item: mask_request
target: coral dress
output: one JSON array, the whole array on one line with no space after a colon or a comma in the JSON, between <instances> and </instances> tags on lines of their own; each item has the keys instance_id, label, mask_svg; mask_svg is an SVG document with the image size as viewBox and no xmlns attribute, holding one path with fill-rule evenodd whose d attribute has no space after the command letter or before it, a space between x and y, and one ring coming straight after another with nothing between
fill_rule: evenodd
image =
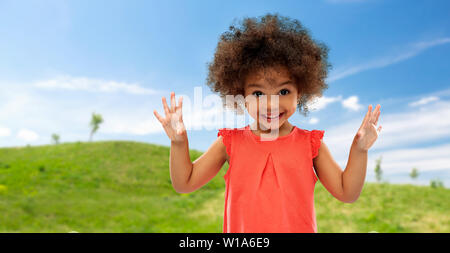
<instances>
[{"instance_id":1,"label":"coral dress","mask_svg":"<svg viewBox=\"0 0 450 253\"><path fill-rule=\"evenodd\" d=\"M324 130L304 130L295 126L289 134L270 141L264 140L252 132L249 125L241 128L220 128L217 136L223 136L223 141L230 159L229 168L224 177L226 186L223 233L299 233L303 232L312 233L317 232L314 204L314 189L317 178L313 168L313 158L317 156Z\"/></svg>"}]
</instances>

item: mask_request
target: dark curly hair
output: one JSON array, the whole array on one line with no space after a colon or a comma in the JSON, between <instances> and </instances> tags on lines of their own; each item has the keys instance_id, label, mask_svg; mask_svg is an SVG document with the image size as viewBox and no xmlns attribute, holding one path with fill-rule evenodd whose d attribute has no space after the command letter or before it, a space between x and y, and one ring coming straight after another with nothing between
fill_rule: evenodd
<instances>
[{"instance_id":1,"label":"dark curly hair","mask_svg":"<svg viewBox=\"0 0 450 253\"><path fill-rule=\"evenodd\" d=\"M241 28L231 24L228 31L221 34L212 62L207 64L208 71L207 84L213 92L219 92L225 107L230 106L226 104L226 95L244 95L244 79L249 72L263 68L279 65L287 67L300 93L300 97L297 107L299 112L306 116L308 112L307 102L313 97L320 96L328 86L325 82L328 70L331 66L327 61L329 49L326 45L311 38L308 31L298 20L280 16L276 13L272 15L269 13L261 17L259 22L256 18L244 18L241 22ZM239 115L243 113L243 108L235 103L232 108L237 110Z\"/></svg>"}]
</instances>

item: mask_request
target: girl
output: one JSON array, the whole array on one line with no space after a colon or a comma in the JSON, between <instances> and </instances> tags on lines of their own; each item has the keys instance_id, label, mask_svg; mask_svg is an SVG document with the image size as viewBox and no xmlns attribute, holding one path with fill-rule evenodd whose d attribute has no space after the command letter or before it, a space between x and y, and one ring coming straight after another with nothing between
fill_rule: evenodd
<instances>
[{"instance_id":1,"label":"girl","mask_svg":"<svg viewBox=\"0 0 450 253\"><path fill-rule=\"evenodd\" d=\"M223 232L317 232L313 195L315 183L318 179L334 197L343 202L352 203L359 197L365 179L368 151L377 138L382 126L376 127L380 112L380 104L372 112L372 105L368 105L368 110L353 140L347 165L344 172L333 158L323 140L324 130L307 130L299 128L288 121L289 117L302 108L307 112L306 102L322 93L327 87L324 81L327 74L327 47L311 39L307 31L298 21L268 14L259 21L252 18L245 18L241 29L230 25L230 31L223 34L217 48L213 62L209 66L208 84L213 91L220 93L221 97L243 95L245 99L245 109L256 122L240 128L221 128L218 132L218 137L208 150L192 163L190 159L187 135L182 118L182 96L175 104L175 93L171 92L171 104L169 108L164 96L162 100L166 116L162 117L155 110L154 114L163 126L166 133L171 140L170 173L173 187L179 193L187 193L195 191L211 180L227 161L230 167L224 176L226 187ZM243 114L242 103L234 102L232 107ZM270 141L262 138L269 136Z\"/></svg>"}]
</instances>

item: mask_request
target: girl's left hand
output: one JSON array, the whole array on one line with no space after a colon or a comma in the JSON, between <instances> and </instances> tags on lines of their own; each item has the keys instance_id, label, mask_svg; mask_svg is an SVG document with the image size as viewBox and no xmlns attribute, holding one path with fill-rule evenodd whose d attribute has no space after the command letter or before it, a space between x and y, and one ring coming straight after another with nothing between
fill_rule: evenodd
<instances>
[{"instance_id":1,"label":"girl's left hand","mask_svg":"<svg viewBox=\"0 0 450 253\"><path fill-rule=\"evenodd\" d=\"M363 151L368 151L373 144L376 140L381 129L381 125L377 128L377 124L380 113L380 107L379 103L375 108L373 112L371 112L372 108L372 105L369 105L368 110L358 131L355 137L356 144L359 149Z\"/></svg>"}]
</instances>

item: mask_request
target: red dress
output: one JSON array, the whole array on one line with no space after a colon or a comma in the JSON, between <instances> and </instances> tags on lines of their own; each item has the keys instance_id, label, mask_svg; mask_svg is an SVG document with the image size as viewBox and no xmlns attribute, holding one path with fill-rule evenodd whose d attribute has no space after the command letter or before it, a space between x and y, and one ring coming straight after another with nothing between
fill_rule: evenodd
<instances>
[{"instance_id":1,"label":"red dress","mask_svg":"<svg viewBox=\"0 0 450 253\"><path fill-rule=\"evenodd\" d=\"M324 130L304 130L295 126L289 134L270 141L263 140L251 131L250 125L240 128L220 128L217 136L223 136L223 141L230 159L229 168L224 177L226 186L223 233L298 233L302 232L313 233L317 232L314 204L314 189L317 178L313 168L313 158L317 156Z\"/></svg>"}]
</instances>

